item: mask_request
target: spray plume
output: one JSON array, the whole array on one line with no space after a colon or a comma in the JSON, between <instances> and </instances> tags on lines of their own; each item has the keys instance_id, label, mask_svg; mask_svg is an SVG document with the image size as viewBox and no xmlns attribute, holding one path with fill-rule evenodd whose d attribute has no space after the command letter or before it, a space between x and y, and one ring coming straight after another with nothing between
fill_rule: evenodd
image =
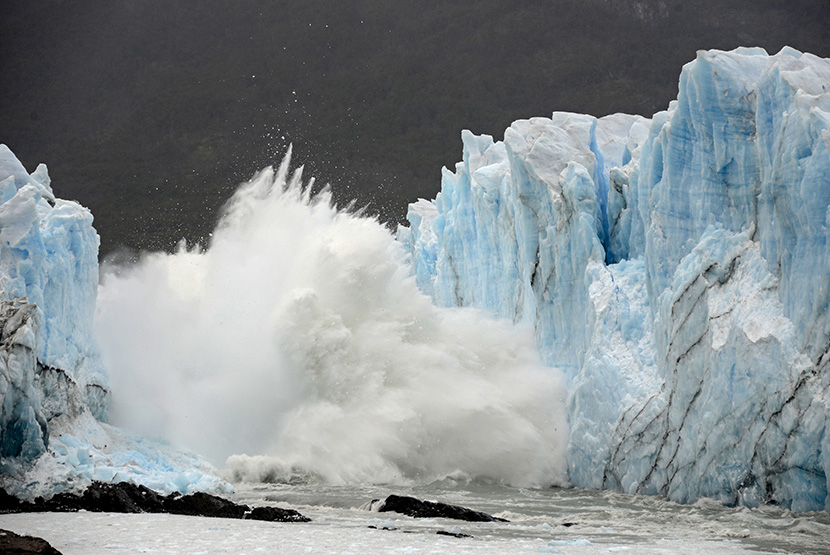
<instances>
[{"instance_id":1,"label":"spray plume","mask_svg":"<svg viewBox=\"0 0 830 555\"><path fill-rule=\"evenodd\" d=\"M277 171L267 168L241 187L228 203L208 249L149 254L131 268L105 268L100 289L96 325L115 394L112 409L113 423L162 438L226 465L236 478L250 480L314 479L330 483L423 483L453 475L526 487L565 483L567 425L558 371L541 365L531 330L496 320L474 309L440 309L418 290L406 267L403 251L388 231L375 220L332 208L328 191L312 196L299 171L290 172L290 150Z\"/></svg>"}]
</instances>

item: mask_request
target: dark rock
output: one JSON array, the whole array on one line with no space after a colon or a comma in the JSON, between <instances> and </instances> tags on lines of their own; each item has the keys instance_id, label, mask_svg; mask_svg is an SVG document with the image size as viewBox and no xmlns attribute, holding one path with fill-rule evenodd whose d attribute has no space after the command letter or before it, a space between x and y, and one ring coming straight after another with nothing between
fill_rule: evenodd
<instances>
[{"instance_id":1,"label":"dark rock","mask_svg":"<svg viewBox=\"0 0 830 555\"><path fill-rule=\"evenodd\" d=\"M59 551L54 548L44 539L30 536L22 536L6 530L0 530L0 553L7 555L62 555Z\"/></svg>"},{"instance_id":2,"label":"dark rock","mask_svg":"<svg viewBox=\"0 0 830 555\"><path fill-rule=\"evenodd\" d=\"M461 533L457 533L446 531L441 530L436 532L437 535L449 536L457 538L471 538L474 537L468 534Z\"/></svg>"},{"instance_id":3,"label":"dark rock","mask_svg":"<svg viewBox=\"0 0 830 555\"><path fill-rule=\"evenodd\" d=\"M238 504L220 497L201 492L191 494L179 497L167 497L164 502L164 511L169 513L186 515L241 519L251 509L247 506Z\"/></svg>"},{"instance_id":4,"label":"dark rock","mask_svg":"<svg viewBox=\"0 0 830 555\"><path fill-rule=\"evenodd\" d=\"M163 511L164 497L144 486L123 482L116 484L111 484L99 482L94 482L84 491L83 498L86 504L86 510L92 510L100 512L122 512L127 513L150 512L156 513Z\"/></svg>"},{"instance_id":5,"label":"dark rock","mask_svg":"<svg viewBox=\"0 0 830 555\"><path fill-rule=\"evenodd\" d=\"M507 520L474 510L459 506L442 503L418 500L414 497L390 495L379 505L378 512L397 512L409 516L419 518L445 518L475 522L508 522Z\"/></svg>"},{"instance_id":6,"label":"dark rock","mask_svg":"<svg viewBox=\"0 0 830 555\"><path fill-rule=\"evenodd\" d=\"M147 512L162 512L164 497L144 486L139 486L125 482L114 484L99 482L93 482L81 495L70 493L61 493L44 502L35 502L39 511L72 512L83 510L94 512L134 513Z\"/></svg>"},{"instance_id":7,"label":"dark rock","mask_svg":"<svg viewBox=\"0 0 830 555\"><path fill-rule=\"evenodd\" d=\"M85 504L82 496L74 493L63 492L55 495L46 501L41 497L36 498L33 504L32 512L43 512L47 511L60 512L76 512L85 509Z\"/></svg>"},{"instance_id":8,"label":"dark rock","mask_svg":"<svg viewBox=\"0 0 830 555\"><path fill-rule=\"evenodd\" d=\"M233 518L237 519L246 518L269 521L290 522L309 522L308 518L294 510L269 507L251 509L246 505L241 505L220 497L200 492L183 496L179 493L163 496L146 487L124 482L113 484L94 481L82 494L66 493L57 494L48 500L39 497L33 502L20 501L0 488L0 513L25 512L74 512L82 510L93 512L136 513L168 513L195 516Z\"/></svg>"},{"instance_id":9,"label":"dark rock","mask_svg":"<svg viewBox=\"0 0 830 555\"><path fill-rule=\"evenodd\" d=\"M244 516L247 519L277 522L310 522L309 518L294 510L274 507L256 507Z\"/></svg>"},{"instance_id":10,"label":"dark rock","mask_svg":"<svg viewBox=\"0 0 830 555\"><path fill-rule=\"evenodd\" d=\"M7 493L4 489L0 488L0 513L13 513L20 512L21 501L15 497Z\"/></svg>"}]
</instances>

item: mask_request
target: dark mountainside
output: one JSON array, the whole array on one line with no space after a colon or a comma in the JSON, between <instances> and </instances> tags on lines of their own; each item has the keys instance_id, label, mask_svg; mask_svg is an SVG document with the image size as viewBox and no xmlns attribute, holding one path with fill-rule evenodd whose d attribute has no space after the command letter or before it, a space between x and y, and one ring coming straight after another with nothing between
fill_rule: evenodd
<instances>
[{"instance_id":1,"label":"dark mountainside","mask_svg":"<svg viewBox=\"0 0 830 555\"><path fill-rule=\"evenodd\" d=\"M40 161L48 164L57 196L78 200L94 212L104 254L121 245L133 249L172 249L183 236L191 243L203 240L214 226L219 208L238 184L268 164L276 164L293 141L296 164L306 164L306 174L332 186L335 199L342 204L352 199L388 223L403 221L407 202L435 195L440 185L440 169L459 160L461 128L499 137L513 120L564 110L603 115L619 111L650 116L676 96L679 69L701 49L757 45L776 53L784 44L829 57L830 4L825 0L686 0L645 1L577 0L518 1L474 0L412 2L381 0L271 2L250 0L189 2L170 0L5 0L0 15L0 143L7 143L31 172Z\"/></svg>"}]
</instances>

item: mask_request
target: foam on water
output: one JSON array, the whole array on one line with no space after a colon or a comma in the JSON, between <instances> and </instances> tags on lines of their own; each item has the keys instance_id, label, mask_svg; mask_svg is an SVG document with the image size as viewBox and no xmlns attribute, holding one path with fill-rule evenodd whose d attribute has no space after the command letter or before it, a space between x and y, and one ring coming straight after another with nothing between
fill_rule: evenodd
<instances>
[{"instance_id":1,"label":"foam on water","mask_svg":"<svg viewBox=\"0 0 830 555\"><path fill-rule=\"evenodd\" d=\"M730 508L711 501L682 506L657 497L562 488L518 489L470 483L459 489L447 483L421 486L342 486L295 484L240 484L232 499L253 506L276 506L296 508L313 520L302 525L216 518L196 523L192 517L165 514L39 513L0 515L2 528L43 537L63 552L81 554L153 552L174 553L236 553L273 552L276 536L281 554L331 553L389 554L393 553L444 554L497 553L501 555L540 553L595 555L613 553L659 554L733 554L792 553L826 555L830 516L824 512L800 516L778 507L768 506L758 509ZM386 496L392 492L466 506L505 518L510 522L467 522L438 518L412 518L400 514L371 512L360 508L367 500ZM448 539L446 533L465 535Z\"/></svg>"},{"instance_id":2,"label":"foam on water","mask_svg":"<svg viewBox=\"0 0 830 555\"><path fill-rule=\"evenodd\" d=\"M404 262L404 253L391 234L375 220L333 209L327 192L311 197L298 172L289 173L290 152L278 170L266 169L233 195L207 249L147 255L135 267L108 267L102 275L96 324L113 388L112 419L117 424L166 439L220 462L226 460L237 479L280 480L303 474L331 483L427 482L450 474L528 487L566 481L567 420L558 371L541 365L530 328L515 327L471 309L439 309L419 292Z\"/></svg>"}]
</instances>

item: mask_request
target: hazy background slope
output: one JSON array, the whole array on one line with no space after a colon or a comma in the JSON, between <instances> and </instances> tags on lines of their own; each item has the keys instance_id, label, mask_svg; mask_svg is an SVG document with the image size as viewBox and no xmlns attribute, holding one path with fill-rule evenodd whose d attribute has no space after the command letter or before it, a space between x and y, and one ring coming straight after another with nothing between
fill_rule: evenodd
<instances>
[{"instance_id":1,"label":"hazy background slope","mask_svg":"<svg viewBox=\"0 0 830 555\"><path fill-rule=\"evenodd\" d=\"M7 143L31 171L38 162L48 163L58 196L76 199L94 211L104 254L116 247L171 249L183 236L192 242L202 240L215 224L217 210L237 185L263 166L280 161L288 143L295 143L295 159L321 182L329 182L341 203L353 199L390 224L403 219L408 201L434 196L440 185L440 168L460 159L460 129L500 136L512 120L566 110L602 115L619 111L651 115L675 97L680 68L700 49L758 45L777 52L784 44L829 57L830 4L825 0L654 1L610 0L472 0L407 2L401 0L201 1L151 0L4 0L0 9L0 142Z\"/></svg>"}]
</instances>

